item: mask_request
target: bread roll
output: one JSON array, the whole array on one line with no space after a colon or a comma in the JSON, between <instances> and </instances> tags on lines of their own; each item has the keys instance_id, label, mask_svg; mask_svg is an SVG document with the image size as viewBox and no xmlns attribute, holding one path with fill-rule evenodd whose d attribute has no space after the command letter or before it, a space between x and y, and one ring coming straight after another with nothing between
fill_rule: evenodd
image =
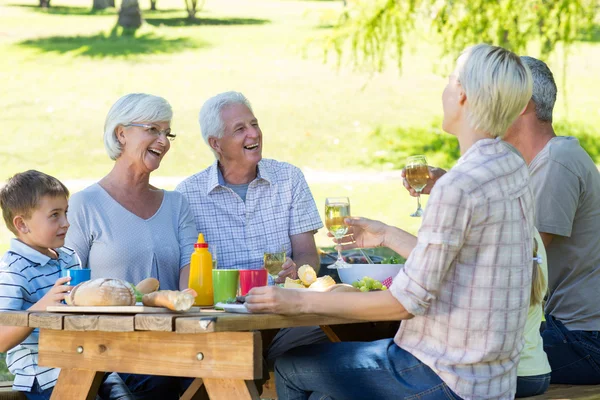
<instances>
[{"instance_id":1,"label":"bread roll","mask_svg":"<svg viewBox=\"0 0 600 400\"><path fill-rule=\"evenodd\" d=\"M156 307L164 307L174 311L186 311L190 309L194 303L195 297L190 291L183 291L161 290L143 296L142 302L145 306Z\"/></svg>"},{"instance_id":2,"label":"bread roll","mask_svg":"<svg viewBox=\"0 0 600 400\"><path fill-rule=\"evenodd\" d=\"M65 299L65 301L68 305L79 306L130 306L136 303L134 291L130 284L124 281L117 279L112 279L100 278L80 283L74 287Z\"/></svg>"},{"instance_id":3,"label":"bread roll","mask_svg":"<svg viewBox=\"0 0 600 400\"><path fill-rule=\"evenodd\" d=\"M136 289L143 294L148 294L158 290L159 288L159 282L157 279L153 278L146 278L140 282L136 285Z\"/></svg>"}]
</instances>

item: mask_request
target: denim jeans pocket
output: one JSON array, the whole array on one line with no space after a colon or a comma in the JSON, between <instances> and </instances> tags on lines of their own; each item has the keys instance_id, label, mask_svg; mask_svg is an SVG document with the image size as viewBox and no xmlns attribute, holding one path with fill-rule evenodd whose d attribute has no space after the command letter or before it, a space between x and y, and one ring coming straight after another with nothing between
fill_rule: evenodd
<instances>
[{"instance_id":1,"label":"denim jeans pocket","mask_svg":"<svg viewBox=\"0 0 600 400\"><path fill-rule=\"evenodd\" d=\"M451 391L444 382L438 385L416 394L405 398L405 400L461 400L458 396L454 395L452 391Z\"/></svg>"},{"instance_id":2,"label":"denim jeans pocket","mask_svg":"<svg viewBox=\"0 0 600 400\"><path fill-rule=\"evenodd\" d=\"M600 359L600 339L598 339L597 332L593 331L574 331L577 338L578 343L591 352L595 353L596 357Z\"/></svg>"}]
</instances>

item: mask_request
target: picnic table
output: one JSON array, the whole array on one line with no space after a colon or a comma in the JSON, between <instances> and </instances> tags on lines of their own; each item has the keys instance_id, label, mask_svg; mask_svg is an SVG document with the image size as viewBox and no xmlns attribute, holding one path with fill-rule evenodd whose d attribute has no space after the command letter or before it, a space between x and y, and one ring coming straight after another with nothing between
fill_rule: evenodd
<instances>
[{"instance_id":1,"label":"picnic table","mask_svg":"<svg viewBox=\"0 0 600 400\"><path fill-rule=\"evenodd\" d=\"M253 380L263 378L263 348L260 330L319 325L333 342L339 340L328 325L357 323L361 321L315 315L284 316L273 314L237 314L207 309L194 313L176 313L120 315L87 313L83 314L18 311L0 313L0 326L27 326L39 329L39 366L62 368L51 399L94 399L106 371L196 378L182 398L190 400L203 385L211 399L258 399L259 395Z\"/></svg>"}]
</instances>

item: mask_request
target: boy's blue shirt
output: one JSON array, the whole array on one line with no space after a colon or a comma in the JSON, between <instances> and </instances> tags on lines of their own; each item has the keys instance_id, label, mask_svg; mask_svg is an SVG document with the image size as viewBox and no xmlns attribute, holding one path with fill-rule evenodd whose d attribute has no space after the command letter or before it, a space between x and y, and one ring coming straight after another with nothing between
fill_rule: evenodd
<instances>
[{"instance_id":1,"label":"boy's blue shirt","mask_svg":"<svg viewBox=\"0 0 600 400\"><path fill-rule=\"evenodd\" d=\"M53 259L37 251L16 239L12 239L8 250L0 260L0 312L26 310L41 299L55 283L60 276L60 268L71 268L79 265L74 250L64 247L55 250L58 255L58 259ZM41 388L46 389L54 386L58 377L59 369L38 367L38 329L35 329L23 342L8 351L6 361L10 372L15 375L13 389L21 391L30 391L36 378Z\"/></svg>"}]
</instances>

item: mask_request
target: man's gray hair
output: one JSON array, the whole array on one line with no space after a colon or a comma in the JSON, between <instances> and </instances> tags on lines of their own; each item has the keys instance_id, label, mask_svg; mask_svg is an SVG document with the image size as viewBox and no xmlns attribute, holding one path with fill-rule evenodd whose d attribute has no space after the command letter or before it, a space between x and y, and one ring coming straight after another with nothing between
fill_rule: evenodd
<instances>
[{"instance_id":1,"label":"man's gray hair","mask_svg":"<svg viewBox=\"0 0 600 400\"><path fill-rule=\"evenodd\" d=\"M124 96L117 100L108 112L105 122L104 131L104 142L106 150L111 159L115 160L122 154L122 147L116 135L116 128L120 125L137 122L151 123L160 122L171 122L173 114L171 106L164 98L148 94L140 93L133 93Z\"/></svg>"},{"instance_id":2,"label":"man's gray hair","mask_svg":"<svg viewBox=\"0 0 600 400\"><path fill-rule=\"evenodd\" d=\"M532 99L535 104L535 110L537 118L541 121L552 122L553 118L553 108L555 104L557 95L557 87L552 73L548 66L542 60L527 56L520 56L521 60L528 66L532 74L533 80L533 90Z\"/></svg>"},{"instance_id":3,"label":"man's gray hair","mask_svg":"<svg viewBox=\"0 0 600 400\"><path fill-rule=\"evenodd\" d=\"M202 135L205 142L209 144L208 139L211 137L222 138L224 133L225 125L221 114L223 109L227 106L235 104L244 104L252 113L252 108L250 102L242 93L233 91L227 91L216 95L208 99L203 105L199 113L199 121Z\"/></svg>"},{"instance_id":4,"label":"man's gray hair","mask_svg":"<svg viewBox=\"0 0 600 400\"><path fill-rule=\"evenodd\" d=\"M532 78L529 70L514 53L501 47L479 44L464 51L458 60L456 72L458 80L465 92L467 99L467 120L472 129L488 133L493 137L502 138L509 127L519 115L531 98L532 90Z\"/></svg>"}]
</instances>

